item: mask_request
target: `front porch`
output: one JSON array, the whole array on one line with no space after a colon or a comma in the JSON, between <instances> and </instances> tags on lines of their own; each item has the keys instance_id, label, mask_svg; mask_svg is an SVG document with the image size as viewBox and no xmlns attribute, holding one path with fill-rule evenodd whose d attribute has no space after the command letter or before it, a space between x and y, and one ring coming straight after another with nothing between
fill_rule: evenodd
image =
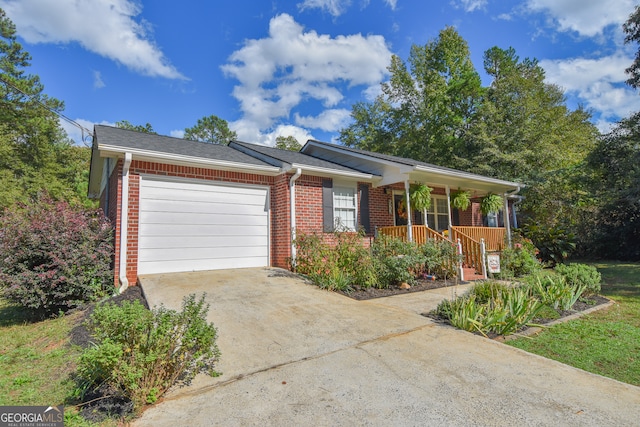
<instances>
[{"instance_id":1,"label":"front porch","mask_svg":"<svg viewBox=\"0 0 640 427\"><path fill-rule=\"evenodd\" d=\"M421 245L431 239L439 241L447 241L458 246L459 253L462 257L463 268L467 267L465 277L471 272L486 278L486 252L501 252L508 243L508 228L499 227L455 226L450 226L450 230L445 230L441 233L424 225L415 225L407 226L396 226L380 227L376 229L376 233L402 239L404 241L411 241Z\"/></svg>"}]
</instances>

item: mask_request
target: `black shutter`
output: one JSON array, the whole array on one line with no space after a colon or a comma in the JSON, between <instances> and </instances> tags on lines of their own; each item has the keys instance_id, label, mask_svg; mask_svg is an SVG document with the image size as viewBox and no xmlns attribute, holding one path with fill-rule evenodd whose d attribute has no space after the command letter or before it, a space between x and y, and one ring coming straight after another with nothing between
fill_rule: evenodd
<instances>
[{"instance_id":1,"label":"black shutter","mask_svg":"<svg viewBox=\"0 0 640 427\"><path fill-rule=\"evenodd\" d=\"M369 206L369 186L366 184L360 184L359 187L360 196L359 199L359 204L360 224L364 229L367 234L371 233L370 215Z\"/></svg>"},{"instance_id":2,"label":"black shutter","mask_svg":"<svg viewBox=\"0 0 640 427\"><path fill-rule=\"evenodd\" d=\"M322 202L323 224L323 232L334 232L333 200L332 179L322 179Z\"/></svg>"}]
</instances>

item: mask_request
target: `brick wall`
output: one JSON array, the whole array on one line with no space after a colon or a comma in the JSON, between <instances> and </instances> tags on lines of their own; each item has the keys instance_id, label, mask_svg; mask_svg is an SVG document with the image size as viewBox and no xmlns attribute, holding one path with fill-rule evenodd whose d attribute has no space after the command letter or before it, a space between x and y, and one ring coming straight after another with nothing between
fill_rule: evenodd
<instances>
[{"instance_id":1,"label":"brick wall","mask_svg":"<svg viewBox=\"0 0 640 427\"><path fill-rule=\"evenodd\" d=\"M283 174L275 177L271 193L271 265L288 269L288 261L291 255L291 248L290 244L291 238L290 215L290 203L289 180L291 175Z\"/></svg>"},{"instance_id":2,"label":"brick wall","mask_svg":"<svg viewBox=\"0 0 640 427\"><path fill-rule=\"evenodd\" d=\"M296 230L305 233L323 233L322 198L322 178L302 174L296 182Z\"/></svg>"},{"instance_id":3,"label":"brick wall","mask_svg":"<svg viewBox=\"0 0 640 427\"><path fill-rule=\"evenodd\" d=\"M381 187L374 188L370 185L369 192L369 202L370 218L372 233L378 227L394 226L393 204L392 207L392 212L389 214L389 202L393 203L393 195L391 191L385 194L385 189Z\"/></svg>"}]
</instances>

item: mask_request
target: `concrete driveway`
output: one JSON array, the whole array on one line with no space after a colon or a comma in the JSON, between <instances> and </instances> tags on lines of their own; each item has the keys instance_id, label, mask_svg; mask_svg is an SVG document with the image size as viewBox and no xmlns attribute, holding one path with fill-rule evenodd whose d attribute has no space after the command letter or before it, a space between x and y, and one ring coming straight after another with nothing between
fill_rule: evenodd
<instances>
[{"instance_id":1,"label":"concrete driveway","mask_svg":"<svg viewBox=\"0 0 640 427\"><path fill-rule=\"evenodd\" d=\"M630 426L640 424L640 388L595 375L476 336L434 323L418 313L432 309L440 299L465 291L461 286L368 301L357 301L318 289L280 269L245 269L146 276L140 279L149 304L179 309L183 295L206 292L210 307L209 318L217 325L222 359L217 368L223 373L218 379L199 375L191 386L173 389L162 402L150 408L135 422L135 426L215 425L340 426L364 425L381 426L561 426Z\"/></svg>"}]
</instances>

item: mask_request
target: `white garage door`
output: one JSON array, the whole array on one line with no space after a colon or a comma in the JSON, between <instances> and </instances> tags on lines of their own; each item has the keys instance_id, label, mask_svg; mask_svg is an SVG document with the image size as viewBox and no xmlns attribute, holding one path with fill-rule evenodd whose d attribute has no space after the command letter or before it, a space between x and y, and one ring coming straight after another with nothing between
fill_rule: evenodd
<instances>
[{"instance_id":1,"label":"white garage door","mask_svg":"<svg viewBox=\"0 0 640 427\"><path fill-rule=\"evenodd\" d=\"M267 187L222 185L192 180L171 180L142 177L140 187L138 274L148 274L233 268L269 266L269 193Z\"/></svg>"}]
</instances>

